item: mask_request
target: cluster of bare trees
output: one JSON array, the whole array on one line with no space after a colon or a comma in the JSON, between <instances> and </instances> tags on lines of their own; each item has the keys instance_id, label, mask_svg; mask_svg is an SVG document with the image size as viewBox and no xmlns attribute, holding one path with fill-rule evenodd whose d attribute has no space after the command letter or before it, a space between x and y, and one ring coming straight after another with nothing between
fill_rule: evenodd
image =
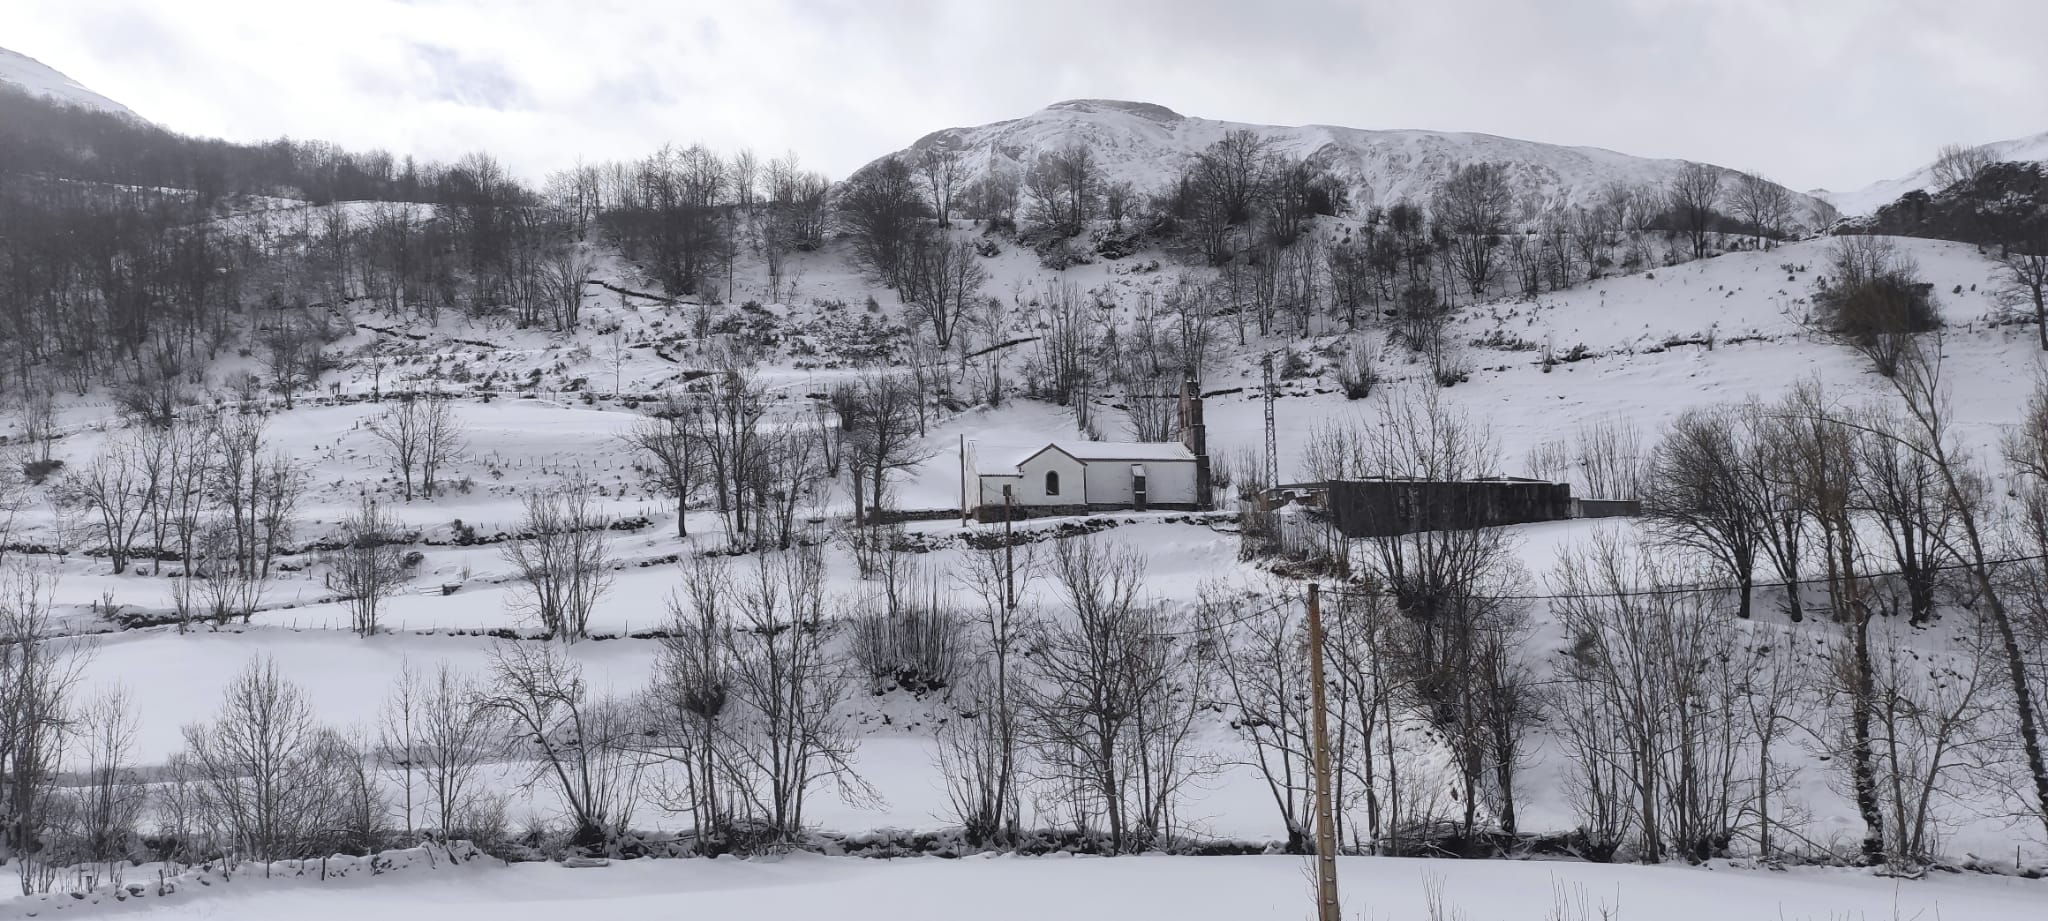
<instances>
[{"instance_id":1,"label":"cluster of bare trees","mask_svg":"<svg viewBox=\"0 0 2048 921\"><path fill-rule=\"evenodd\" d=\"M1766 856L1831 847L1809 836L1803 804L1791 794L1794 747L1831 765L1865 826L1849 858L1912 867L1933 859L1946 826L2002 790L2013 816L2048 822L2042 755L2039 575L2048 546L2036 514L2044 476L2038 404L2005 445L2006 475L2021 502L2001 511L1952 431L1936 358L1915 350L1896 378L1895 399L1851 408L1807 384L1781 398L1683 415L1645 459L1625 426L1595 425L1582 434L1579 458L1551 448L1560 471L1585 462L1621 496L1639 482L1650 524L1641 544L1609 533L1566 551L1547 583L1552 594L1517 601L1508 587L1519 583L1498 531L1433 529L1366 540L1363 553L1364 590L1329 593L1332 718L1346 824L1361 847L1401 847L1418 839L1471 841L1476 826L1514 829L1517 770L1539 723L1555 738L1582 851L1598 859L1708 859L1745 840ZM1294 847L1304 847L1310 786L1298 599L1246 617L1257 596L1227 595L1204 602L1203 622L1213 627L1219 699L1271 790ZM1426 399L1390 400L1377 427L1323 430L1310 444L1310 476L1472 477L1495 467L1484 434ZM1460 783L1453 805L1404 784L1394 735L1423 726L1442 744ZM1550 679L1534 681L1520 647L1529 603L1548 603L1567 640ZM1749 620L1754 571L1775 569L1789 623ZM1912 639L1946 610L1954 645L1931 654Z\"/></svg>"},{"instance_id":2,"label":"cluster of bare trees","mask_svg":"<svg viewBox=\"0 0 2048 921\"><path fill-rule=\"evenodd\" d=\"M801 511L816 499L822 480L838 471L839 429L819 422L808 410L799 419L776 402L749 370L730 366L706 378L702 385L664 396L620 441L634 452L644 483L676 503L679 536L687 535L686 513L701 494L708 492L734 546L787 548L797 541ZM908 448L891 440L892 452ZM872 482L881 486L882 476L877 473Z\"/></svg>"},{"instance_id":3,"label":"cluster of bare trees","mask_svg":"<svg viewBox=\"0 0 2048 921\"><path fill-rule=\"evenodd\" d=\"M368 430L383 446L393 472L398 476L405 501L413 501L416 486L419 496L432 499L441 469L460 457L466 446L464 428L454 412L451 401L436 394L408 394L398 395L398 402L368 425Z\"/></svg>"},{"instance_id":4,"label":"cluster of bare trees","mask_svg":"<svg viewBox=\"0 0 2048 921\"><path fill-rule=\"evenodd\" d=\"M1509 597L1522 578L1507 533L1499 528L1467 528L1432 516L1452 514L1449 509L1416 508L1412 531L1368 538L1356 560L1348 541L1313 549L1332 567L1361 570L1369 589L1344 616L1356 616L1360 624L1339 623L1332 636L1357 643L1372 656L1337 667L1335 674L1352 684L1346 694L1369 693L1356 707L1359 719L1395 720L1394 711L1416 713L1445 741L1459 785L1456 809L1410 796L1401 833L1453 839L1472 847L1484 820L1511 834L1515 830L1520 770L1530 755L1528 737L1542 706L1528 662L1517 653L1531 631L1529 603ZM1401 393L1383 403L1373 423L1320 429L1312 437L1306 463L1313 478L1409 477L1433 481L1464 481L1498 472L1501 460L1490 433L1446 404L1434 389ZM1386 804L1401 796L1397 767L1375 769L1386 786L1370 793ZM1381 837L1397 830L1383 812L1366 823ZM1359 726L1358 745L1371 744L1367 725ZM1397 691L1398 704L1373 696Z\"/></svg>"},{"instance_id":5,"label":"cluster of bare trees","mask_svg":"<svg viewBox=\"0 0 2048 921\"><path fill-rule=\"evenodd\" d=\"M950 233L965 170L960 150L936 145L906 156L893 156L871 164L847 180L835 202L835 220L853 244L854 254L861 264L887 285L898 290L918 336L927 337L939 354L966 345L960 333L982 305L981 291L988 277L974 242Z\"/></svg>"},{"instance_id":6,"label":"cluster of bare trees","mask_svg":"<svg viewBox=\"0 0 2048 921\"><path fill-rule=\"evenodd\" d=\"M520 585L511 602L513 610L539 625L549 637L571 643L587 636L591 614L610 584L614 565L607 532L609 524L598 505L596 491L588 482L574 481L553 488L529 493L524 499L524 513L517 536L504 545L502 558L511 566Z\"/></svg>"},{"instance_id":7,"label":"cluster of bare trees","mask_svg":"<svg viewBox=\"0 0 2048 921\"><path fill-rule=\"evenodd\" d=\"M1315 215L1338 215L1349 208L1348 187L1319 164L1290 158L1275 150L1271 141L1253 131L1244 128L1230 132L1200 153L1166 188L1155 193L1149 206L1152 212L1181 223L1188 231L1194 246L1209 263L1222 265L1242 255L1255 261L1269 261L1304 234Z\"/></svg>"},{"instance_id":8,"label":"cluster of bare trees","mask_svg":"<svg viewBox=\"0 0 2048 921\"><path fill-rule=\"evenodd\" d=\"M293 539L297 508L305 487L305 474L298 464L266 441L264 418L251 414L222 413L200 421L122 430L111 436L91 461L65 476L54 493L62 504L86 513L87 532L118 573L126 571L132 559L147 558L154 574L166 559L182 564L174 592L182 623L200 615L219 623L254 612L275 559Z\"/></svg>"},{"instance_id":9,"label":"cluster of bare trees","mask_svg":"<svg viewBox=\"0 0 2048 921\"><path fill-rule=\"evenodd\" d=\"M2036 529L2000 523L2026 521L2039 470L2030 461L2038 420L2024 421L2006 447L2007 475L2021 499L2019 509L2002 509L1987 489L1988 477L1955 441L1936 353L1911 344L1892 377L1895 399L1845 407L1816 384L1801 385L1778 401L1696 410L1680 418L1655 452L1646 476L1645 505L1655 539L1689 553L1735 595L1735 615L1749 617L1751 575L1763 561L1778 575L1784 611L1794 623L1806 619L1816 591L1834 635L1827 643L1820 677L1806 685L1823 718L1809 734L1844 767L1846 785L1866 823L1860 853L1868 861L1917 862L1929 858L1942 816L1966 779L1977 783L1986 763L2001 763L2018 812L2048 824L2048 772L2043 771L2039 634L2030 624L2028 587L2045 549ZM1967 613L1951 660L1929 663L1900 643L1901 627L1931 624L1946 604ZM1745 797L1758 805L1747 813L1769 835L1767 790ZM1766 754L1750 783L1774 784ZM1774 643L1760 637L1744 653L1761 657Z\"/></svg>"},{"instance_id":10,"label":"cluster of bare trees","mask_svg":"<svg viewBox=\"0 0 2048 921\"><path fill-rule=\"evenodd\" d=\"M805 806L823 784L837 784L842 794L860 800L873 795L851 770L854 740L839 708L853 676L827 648L831 636L819 549L805 548L734 566L707 557L690 563L681 593L670 601L671 626L649 695L655 728L646 753L677 769L671 782L657 788L657 802L671 812L692 817L701 853L790 844L806 829Z\"/></svg>"},{"instance_id":11,"label":"cluster of bare trees","mask_svg":"<svg viewBox=\"0 0 2048 921\"><path fill-rule=\"evenodd\" d=\"M1585 846L1594 857L1610 857L1625 849L1647 863L1675 856L1695 862L1726 853L1741 815L1766 837L1785 780L1772 748L1785 734L1799 700L1784 692L1805 667L1764 647L1749 649L1718 595L1684 591L1682 571L1608 533L1562 556L1549 583L1560 596L1551 606L1569 641L1553 693L1559 738L1571 769L1565 782ZM1780 707L1779 714L1758 714L1756 707Z\"/></svg>"},{"instance_id":12,"label":"cluster of bare trees","mask_svg":"<svg viewBox=\"0 0 2048 921\"><path fill-rule=\"evenodd\" d=\"M104 840L102 824L92 808L96 788L83 794L58 788L57 779L69 746L81 733L83 702L76 699L75 688L89 649L56 634L52 618L54 576L20 561L0 566L0 849L16 863L23 894L48 891L57 868L76 862L118 860L118 844ZM93 754L121 759L126 752L103 753L95 744ZM125 768L117 764L109 769L116 776Z\"/></svg>"}]
</instances>

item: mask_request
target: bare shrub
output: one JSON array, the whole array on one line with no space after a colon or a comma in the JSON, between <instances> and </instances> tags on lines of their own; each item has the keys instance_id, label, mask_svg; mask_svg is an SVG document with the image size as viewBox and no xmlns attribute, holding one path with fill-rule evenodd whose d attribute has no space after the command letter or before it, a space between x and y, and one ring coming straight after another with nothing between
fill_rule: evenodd
<instances>
[{"instance_id":1,"label":"bare shrub","mask_svg":"<svg viewBox=\"0 0 2048 921\"><path fill-rule=\"evenodd\" d=\"M1943 321L1930 284L1921 280L1917 264L1888 238L1864 235L1840 236L1830 253L1831 278L1824 278L1813 294L1817 322L1822 330L1870 359L1877 372L1888 378L1896 374L1912 345L1913 335L1938 329Z\"/></svg>"},{"instance_id":2,"label":"bare shrub","mask_svg":"<svg viewBox=\"0 0 2048 921\"><path fill-rule=\"evenodd\" d=\"M851 622L851 647L855 659L877 692L893 687L921 695L956 684L964 668L965 624L956 612L933 599L913 602L894 609L871 610L856 615Z\"/></svg>"},{"instance_id":3,"label":"bare shrub","mask_svg":"<svg viewBox=\"0 0 2048 921\"><path fill-rule=\"evenodd\" d=\"M1640 434L1633 424L1622 418L1612 417L1581 426L1578 432L1575 463L1583 493L1586 497L1612 499L1633 499L1639 496L1644 460Z\"/></svg>"},{"instance_id":4,"label":"bare shrub","mask_svg":"<svg viewBox=\"0 0 2048 921\"><path fill-rule=\"evenodd\" d=\"M1348 400L1367 399L1378 386L1381 379L1376 344L1366 337L1357 337L1350 342L1343 358L1337 365L1337 382Z\"/></svg>"}]
</instances>

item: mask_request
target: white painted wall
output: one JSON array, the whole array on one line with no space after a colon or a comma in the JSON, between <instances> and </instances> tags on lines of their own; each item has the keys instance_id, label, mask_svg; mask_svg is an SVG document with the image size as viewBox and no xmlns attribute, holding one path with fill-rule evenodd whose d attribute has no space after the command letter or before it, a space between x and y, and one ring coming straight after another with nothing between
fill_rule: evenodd
<instances>
[{"instance_id":1,"label":"white painted wall","mask_svg":"<svg viewBox=\"0 0 2048 921\"><path fill-rule=\"evenodd\" d=\"M1196 463L1191 461L1146 461L1141 464L1147 473L1147 505L1192 503L1196 501ZM1135 501L1134 490L1133 461L1095 461L1087 464L1088 502L1096 504L1128 505Z\"/></svg>"},{"instance_id":2,"label":"white painted wall","mask_svg":"<svg viewBox=\"0 0 2048 921\"><path fill-rule=\"evenodd\" d=\"M1043 451L1024 462L1020 467L1022 477L1015 501L1020 505L1079 505L1094 501L1114 501L1110 500L1096 500L1085 492L1086 466L1058 450ZM1046 472L1058 472L1059 495L1046 495L1045 488Z\"/></svg>"},{"instance_id":3,"label":"white painted wall","mask_svg":"<svg viewBox=\"0 0 2048 921\"><path fill-rule=\"evenodd\" d=\"M1005 485L1011 486L1020 503L1022 495L1022 480L1021 475L983 474L979 477L980 487L979 505L988 506L1001 506L1003 502L1002 490Z\"/></svg>"},{"instance_id":4,"label":"white painted wall","mask_svg":"<svg viewBox=\"0 0 2048 921\"><path fill-rule=\"evenodd\" d=\"M1005 484L1012 485L1017 506L1108 505L1129 505L1135 502L1131 460L1080 462L1059 451L1044 451L1024 462L1020 475L986 474L979 476L981 504L1002 505L1002 489ZM1191 461L1146 461L1148 504L1191 504L1196 502L1196 463ZM1044 492L1046 472L1057 471L1060 479L1060 494L1052 497Z\"/></svg>"}]
</instances>

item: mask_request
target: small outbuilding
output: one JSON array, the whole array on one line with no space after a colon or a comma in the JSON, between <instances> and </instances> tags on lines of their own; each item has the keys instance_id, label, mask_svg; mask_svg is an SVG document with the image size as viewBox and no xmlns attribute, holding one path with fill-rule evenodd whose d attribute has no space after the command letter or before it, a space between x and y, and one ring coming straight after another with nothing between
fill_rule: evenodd
<instances>
[{"instance_id":1,"label":"small outbuilding","mask_svg":"<svg viewBox=\"0 0 2048 921\"><path fill-rule=\"evenodd\" d=\"M1007 507L1016 515L1038 516L1116 510L1193 510L1203 507L1204 459L1179 442L1124 442L1056 441L1034 449L1010 449L983 455L970 443L967 450L967 471L973 480L969 502L977 519L1000 519Z\"/></svg>"},{"instance_id":2,"label":"small outbuilding","mask_svg":"<svg viewBox=\"0 0 2048 921\"><path fill-rule=\"evenodd\" d=\"M1210 459L1207 452L1203 400L1198 381L1184 380L1177 398L1179 442L1056 441L1027 448L979 449L974 441L963 439L961 449L961 502L963 515L983 521L1121 510L1206 510L1212 507Z\"/></svg>"}]
</instances>

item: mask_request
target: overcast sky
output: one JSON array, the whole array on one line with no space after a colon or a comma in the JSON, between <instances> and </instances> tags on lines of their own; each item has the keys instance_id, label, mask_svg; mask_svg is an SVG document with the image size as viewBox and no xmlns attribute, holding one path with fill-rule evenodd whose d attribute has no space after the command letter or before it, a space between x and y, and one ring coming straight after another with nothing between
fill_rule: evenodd
<instances>
[{"instance_id":1,"label":"overcast sky","mask_svg":"<svg viewBox=\"0 0 2048 921\"><path fill-rule=\"evenodd\" d=\"M669 140L774 153L792 149L835 178L934 129L1019 117L1062 98L1101 97L1159 102L1188 115L1264 123L1465 130L1756 169L1792 187L1849 189L1911 170L1947 141L1985 142L2048 131L2048 0L927 0L159 0L8 0L0 5L0 46L30 55L174 130L230 138L313 137L441 159L484 148L530 178L575 161L638 156Z\"/></svg>"}]
</instances>

